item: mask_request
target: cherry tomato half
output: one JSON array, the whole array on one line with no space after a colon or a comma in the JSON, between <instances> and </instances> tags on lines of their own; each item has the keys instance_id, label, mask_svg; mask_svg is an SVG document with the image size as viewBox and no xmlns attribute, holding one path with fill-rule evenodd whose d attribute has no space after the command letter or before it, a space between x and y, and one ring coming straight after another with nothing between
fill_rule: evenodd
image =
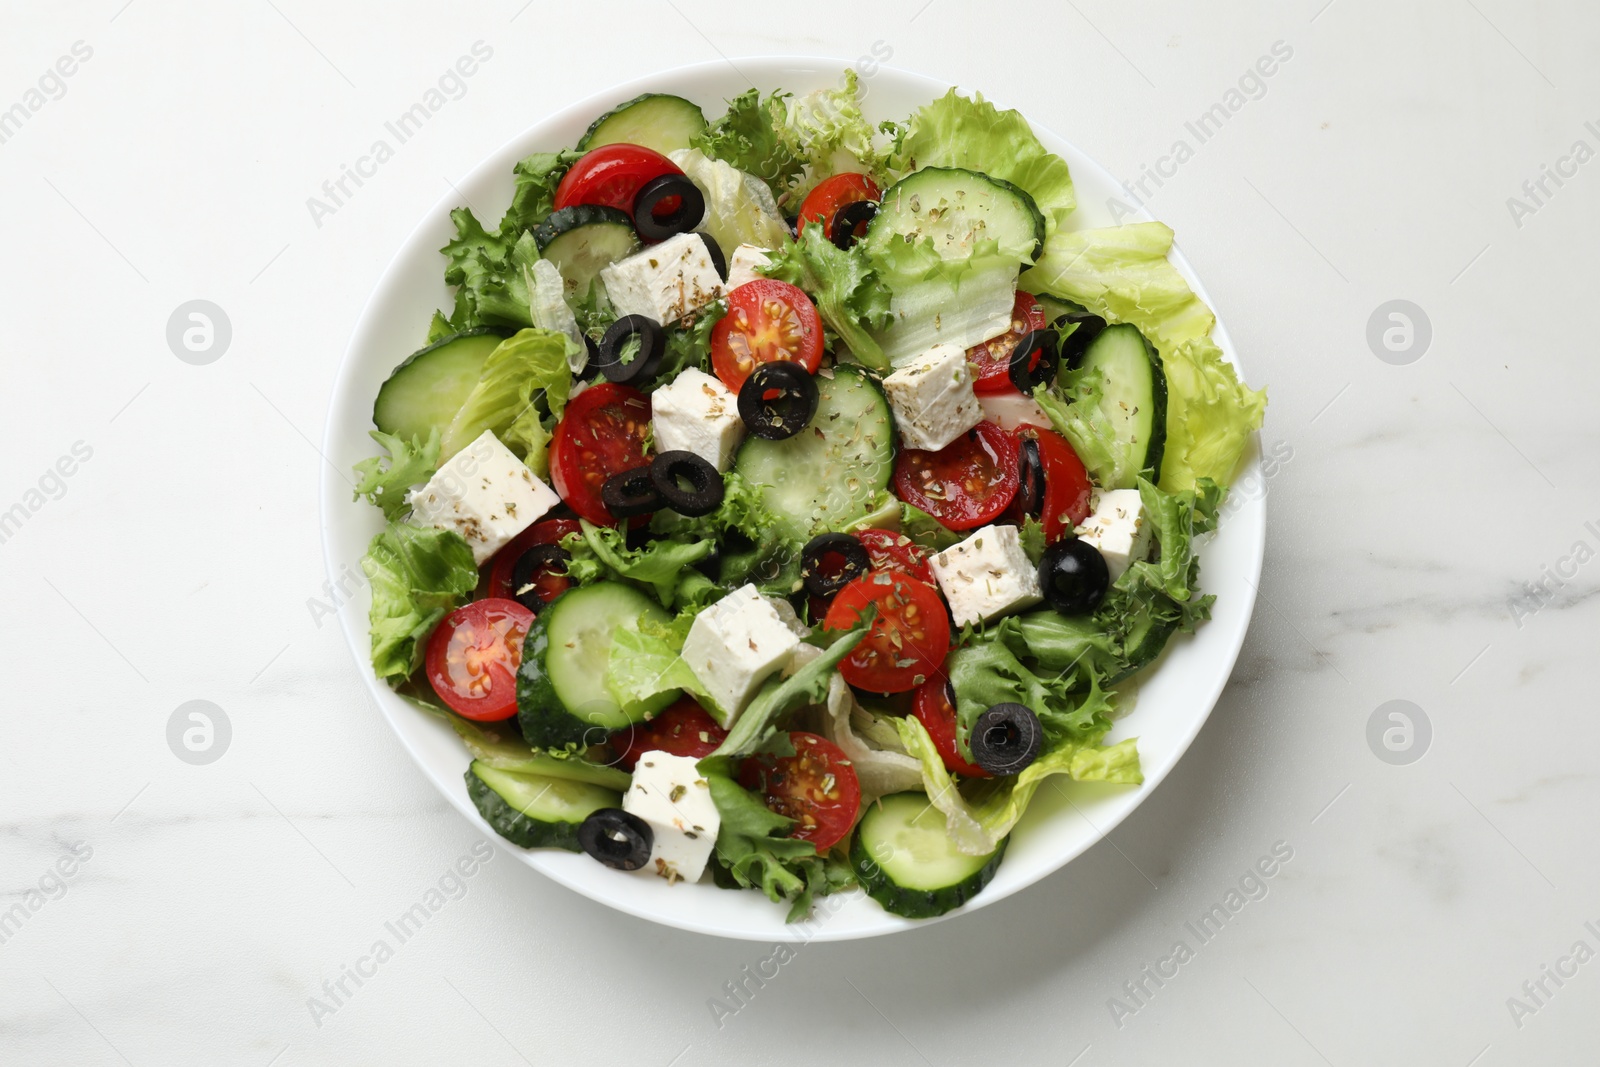
<instances>
[{"instance_id":1,"label":"cherry tomato half","mask_svg":"<svg viewBox=\"0 0 1600 1067\"><path fill-rule=\"evenodd\" d=\"M950 621L943 602L934 586L892 571L874 571L851 582L835 596L823 624L834 631L852 628L868 603L875 605L876 615L866 636L838 666L847 683L878 694L910 691L940 672L951 642Z\"/></svg>"},{"instance_id":2,"label":"cherry tomato half","mask_svg":"<svg viewBox=\"0 0 1600 1067\"><path fill-rule=\"evenodd\" d=\"M735 394L758 364L782 360L796 362L813 374L819 367L823 345L823 333L820 317L812 300L797 286L775 279L758 279L736 287L728 296L728 310L711 331L712 367L718 378Z\"/></svg>"},{"instance_id":3,"label":"cherry tomato half","mask_svg":"<svg viewBox=\"0 0 1600 1067\"><path fill-rule=\"evenodd\" d=\"M552 437L549 456L552 484L557 493L580 516L595 524L613 525L616 521L602 502L601 487L609 477L647 464L651 458L646 445L651 425L650 399L635 389L607 381L591 385L569 401Z\"/></svg>"},{"instance_id":4,"label":"cherry tomato half","mask_svg":"<svg viewBox=\"0 0 1600 1067\"><path fill-rule=\"evenodd\" d=\"M957 741L957 726L956 711L948 681L942 674L931 678L916 690L913 706L913 715L922 723L947 769L952 772L966 777L991 778L988 772L962 758Z\"/></svg>"},{"instance_id":5,"label":"cherry tomato half","mask_svg":"<svg viewBox=\"0 0 1600 1067\"><path fill-rule=\"evenodd\" d=\"M871 566L874 570L894 570L931 585L935 580L928 562L928 555L923 548L904 535L890 530L867 529L859 531L854 534L867 551Z\"/></svg>"},{"instance_id":6,"label":"cherry tomato half","mask_svg":"<svg viewBox=\"0 0 1600 1067\"><path fill-rule=\"evenodd\" d=\"M798 225L802 233L809 222L823 223L825 236L832 240L831 224L835 214L843 205L864 200L877 201L881 200L881 191L874 181L865 174L847 172L836 174L819 183L804 199L798 217ZM856 229L856 236L864 236L866 223L859 223Z\"/></svg>"},{"instance_id":7,"label":"cherry tomato half","mask_svg":"<svg viewBox=\"0 0 1600 1067\"><path fill-rule=\"evenodd\" d=\"M664 175L684 173L669 158L649 148L627 143L615 143L592 149L575 162L558 184L553 201L554 210L579 205L610 206L632 215L635 198L640 188L651 180ZM676 204L664 200L657 210L670 211Z\"/></svg>"},{"instance_id":8,"label":"cherry tomato half","mask_svg":"<svg viewBox=\"0 0 1600 1067\"><path fill-rule=\"evenodd\" d=\"M738 778L743 787L764 796L768 809L796 821L789 836L810 841L821 854L848 835L860 809L861 794L858 776L843 751L827 739L808 732L792 731L788 735L795 752L794 756L776 757L758 754L743 761Z\"/></svg>"},{"instance_id":9,"label":"cherry tomato half","mask_svg":"<svg viewBox=\"0 0 1600 1067\"><path fill-rule=\"evenodd\" d=\"M1007 332L969 348L967 354L969 363L974 365L974 390L979 394L1018 392L1008 376L1011 356L1017 345L1028 332L1045 328L1047 320L1044 310L1033 295L1019 290L1015 298L1010 327ZM1036 353L1030 362L1030 371L1034 368L1041 356Z\"/></svg>"},{"instance_id":10,"label":"cherry tomato half","mask_svg":"<svg viewBox=\"0 0 1600 1067\"><path fill-rule=\"evenodd\" d=\"M473 721L498 721L512 717L517 711L515 683L527 631L533 620L532 612L514 600L494 598L470 602L447 615L429 638L424 669L435 692L452 710Z\"/></svg>"},{"instance_id":11,"label":"cherry tomato half","mask_svg":"<svg viewBox=\"0 0 1600 1067\"><path fill-rule=\"evenodd\" d=\"M649 751L664 751L676 756L687 756L699 759L711 754L727 736L727 732L692 698L685 696L647 721L625 727L612 735L610 740L618 755L617 764L632 772L640 755Z\"/></svg>"},{"instance_id":12,"label":"cherry tomato half","mask_svg":"<svg viewBox=\"0 0 1600 1067\"><path fill-rule=\"evenodd\" d=\"M982 422L938 452L903 448L897 457L894 475L895 492L898 497L927 513L951 530L963 530L982 526L1002 514L1017 493L1019 445L1017 436L989 422Z\"/></svg>"},{"instance_id":13,"label":"cherry tomato half","mask_svg":"<svg viewBox=\"0 0 1600 1067\"><path fill-rule=\"evenodd\" d=\"M1025 424L1016 431L1019 447L1019 481L1022 443L1030 439L1036 442L1043 470L1043 497L1038 517L1047 543L1053 543L1066 535L1089 516L1092 485L1086 469L1068 441L1051 430ZM1022 495L1020 488L1008 511L1019 525L1023 518L1020 506Z\"/></svg>"},{"instance_id":14,"label":"cherry tomato half","mask_svg":"<svg viewBox=\"0 0 1600 1067\"><path fill-rule=\"evenodd\" d=\"M554 519L537 523L525 530L497 552L490 562L490 570L482 597L516 599L518 591L514 585L514 574L517 563L529 549L543 545L558 545L564 537L581 529L579 522L572 519ZM531 583L540 601L547 604L570 586L569 579L542 567L532 578Z\"/></svg>"}]
</instances>

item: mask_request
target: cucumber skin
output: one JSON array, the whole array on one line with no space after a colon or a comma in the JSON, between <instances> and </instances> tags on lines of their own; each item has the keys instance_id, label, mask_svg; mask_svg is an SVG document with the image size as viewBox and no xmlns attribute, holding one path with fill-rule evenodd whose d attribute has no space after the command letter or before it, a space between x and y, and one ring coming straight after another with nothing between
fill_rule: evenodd
<instances>
[{"instance_id":1,"label":"cucumber skin","mask_svg":"<svg viewBox=\"0 0 1600 1067\"><path fill-rule=\"evenodd\" d=\"M567 710L557 694L544 662L549 643L548 627L557 606L568 594L563 591L536 616L526 635L517 681L518 722L527 743L533 748L542 750L561 749L571 745L582 747L604 738L585 738L594 725L580 720Z\"/></svg>"},{"instance_id":2,"label":"cucumber skin","mask_svg":"<svg viewBox=\"0 0 1600 1067\"><path fill-rule=\"evenodd\" d=\"M559 696L545 663L545 658L550 643L549 625L559 614L558 605L570 595L595 588L596 584L575 586L556 597L535 618L526 635L517 681L518 724L526 741L533 749L558 750L570 747L583 748L602 742L615 730L625 728L626 724L612 727L585 720L570 712ZM671 700L664 700L656 707L646 706L632 722L642 721Z\"/></svg>"},{"instance_id":3,"label":"cucumber skin","mask_svg":"<svg viewBox=\"0 0 1600 1067\"><path fill-rule=\"evenodd\" d=\"M933 890L916 890L898 886L867 852L858 826L849 851L850 863L859 883L867 894L888 912L905 918L916 919L934 918L960 907L974 898L989 884L998 868L1009 843L1009 837L1004 839L985 865L974 875L954 886Z\"/></svg>"},{"instance_id":4,"label":"cucumber skin","mask_svg":"<svg viewBox=\"0 0 1600 1067\"><path fill-rule=\"evenodd\" d=\"M707 123L702 109L691 101L674 94L645 93L620 104L596 118L590 125L575 147L577 151L584 152L594 147L603 146L595 143L595 138L606 123L622 115L629 110L648 101L660 99L666 99L678 101L700 112L701 122L700 129L705 130ZM655 149L665 155L675 148L690 147L688 143Z\"/></svg>"},{"instance_id":5,"label":"cucumber skin","mask_svg":"<svg viewBox=\"0 0 1600 1067\"><path fill-rule=\"evenodd\" d=\"M888 206L893 199L897 206L899 197L905 195L917 195L917 186L937 176L967 175L994 186L1017 199L1029 211L1033 224L1035 242L1028 262L1036 261L1042 253L1046 232L1045 218L1030 194L1014 184L967 168L949 167L925 167L912 172L885 191L880 203ZM885 238L875 236L874 229L900 234L894 223L897 211L880 211L868 228L867 240L883 242ZM908 183L914 183L909 191L900 188Z\"/></svg>"},{"instance_id":6,"label":"cucumber skin","mask_svg":"<svg viewBox=\"0 0 1600 1067\"><path fill-rule=\"evenodd\" d=\"M532 230L535 241L542 254L552 241L564 234L585 226L599 223L618 224L633 230L633 220L618 208L599 205L576 205L557 210Z\"/></svg>"},{"instance_id":7,"label":"cucumber skin","mask_svg":"<svg viewBox=\"0 0 1600 1067\"><path fill-rule=\"evenodd\" d=\"M420 359L441 348L460 340L477 336L492 335L502 339L511 336L511 331L490 327L480 326L449 335L414 352L392 370L379 389L374 401L373 418L373 425L386 432L390 432L383 422L379 422L379 409L382 403L385 390L395 378Z\"/></svg>"},{"instance_id":8,"label":"cucumber skin","mask_svg":"<svg viewBox=\"0 0 1600 1067\"><path fill-rule=\"evenodd\" d=\"M464 775L469 795L479 813L495 832L512 843L525 848L553 847L575 852L583 851L578 842L578 823L547 823L536 820L513 808L469 768Z\"/></svg>"}]
</instances>

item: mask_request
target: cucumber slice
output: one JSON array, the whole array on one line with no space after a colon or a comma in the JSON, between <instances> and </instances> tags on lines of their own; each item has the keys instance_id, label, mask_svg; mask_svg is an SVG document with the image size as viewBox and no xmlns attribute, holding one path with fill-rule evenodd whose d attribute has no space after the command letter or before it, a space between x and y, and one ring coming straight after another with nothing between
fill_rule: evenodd
<instances>
[{"instance_id":1,"label":"cucumber slice","mask_svg":"<svg viewBox=\"0 0 1600 1067\"><path fill-rule=\"evenodd\" d=\"M509 772L474 761L465 774L469 795L480 814L498 834L524 848L553 847L579 852L578 827L589 814L598 809L621 806L621 793L604 787L565 779Z\"/></svg>"},{"instance_id":2,"label":"cucumber slice","mask_svg":"<svg viewBox=\"0 0 1600 1067\"><path fill-rule=\"evenodd\" d=\"M735 468L747 481L759 487L781 535L799 541L823 531L844 529L877 506L892 477L894 428L890 409L882 391L857 367L835 366L832 379L819 375L815 379L820 398L812 424L795 436L778 442L749 436L736 455Z\"/></svg>"},{"instance_id":3,"label":"cucumber slice","mask_svg":"<svg viewBox=\"0 0 1600 1067\"><path fill-rule=\"evenodd\" d=\"M999 865L1007 841L988 856L972 856L958 851L947 830L945 817L920 791L888 795L867 810L859 825L850 852L851 864L863 889L887 911L909 918L927 918L941 915L968 902L989 883Z\"/></svg>"},{"instance_id":4,"label":"cucumber slice","mask_svg":"<svg viewBox=\"0 0 1600 1067\"><path fill-rule=\"evenodd\" d=\"M604 206L581 205L558 210L532 231L543 258L553 263L562 275L566 296L571 303L587 300L594 279L601 269L638 251L641 246L630 218L619 209Z\"/></svg>"},{"instance_id":5,"label":"cucumber slice","mask_svg":"<svg viewBox=\"0 0 1600 1067\"><path fill-rule=\"evenodd\" d=\"M675 150L689 147L693 138L707 127L707 121L699 106L679 96L647 93L619 105L595 120L575 147L582 152L611 143L630 143L650 148L665 155Z\"/></svg>"},{"instance_id":6,"label":"cucumber slice","mask_svg":"<svg viewBox=\"0 0 1600 1067\"><path fill-rule=\"evenodd\" d=\"M1098 376L1101 388L1099 408L1112 428L1113 469L1105 474L1104 488L1134 488L1140 474L1153 482L1158 481L1166 434L1166 384L1158 353L1133 324L1121 324L1105 328L1086 349L1081 367L1070 374L1070 383L1093 381ZM1069 383L1068 394L1075 392Z\"/></svg>"},{"instance_id":7,"label":"cucumber slice","mask_svg":"<svg viewBox=\"0 0 1600 1067\"><path fill-rule=\"evenodd\" d=\"M1044 217L1029 194L1014 185L977 172L957 168L929 167L912 173L888 189L866 235L869 248L883 249L895 238L918 240L932 238L935 248L944 259L965 259L980 241L997 240L1002 251L1031 263L1042 251L1046 230Z\"/></svg>"},{"instance_id":8,"label":"cucumber slice","mask_svg":"<svg viewBox=\"0 0 1600 1067\"><path fill-rule=\"evenodd\" d=\"M528 743L535 748L550 749L599 743L606 734L643 719L675 700L679 691L673 689L631 706L620 706L604 682L614 634L623 629L637 631L642 617L665 626L673 617L638 589L617 582L603 581L566 591L537 615L527 634L518 681L519 724Z\"/></svg>"},{"instance_id":9,"label":"cucumber slice","mask_svg":"<svg viewBox=\"0 0 1600 1067\"><path fill-rule=\"evenodd\" d=\"M442 435L479 381L484 363L503 338L502 333L484 327L449 336L416 352L395 369L381 387L374 405L373 422L378 430L407 439L416 436L426 439L431 429L438 428Z\"/></svg>"}]
</instances>

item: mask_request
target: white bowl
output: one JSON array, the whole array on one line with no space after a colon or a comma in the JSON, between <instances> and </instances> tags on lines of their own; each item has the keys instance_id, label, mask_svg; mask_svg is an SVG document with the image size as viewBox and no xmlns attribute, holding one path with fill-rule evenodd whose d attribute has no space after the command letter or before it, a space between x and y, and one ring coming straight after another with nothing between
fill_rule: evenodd
<instances>
[{"instance_id":1,"label":"white bowl","mask_svg":"<svg viewBox=\"0 0 1600 1067\"><path fill-rule=\"evenodd\" d=\"M1196 735L1228 680L1251 615L1264 547L1265 511L1259 491L1231 500L1219 534L1202 549L1204 590L1218 595L1212 619L1192 637L1176 639L1159 664L1144 675L1134 712L1119 722L1110 740L1138 735L1145 782L1137 788L1063 782L1041 790L1017 830L995 879L974 901L945 919L991 905L1039 881L1086 850L1131 813L1168 774ZM359 321L333 392L323 451L340 471L372 454L370 414L377 389L394 367L422 344L432 312L452 305L438 249L454 235L448 212L464 199L483 207L492 226L512 195L512 165L527 153L572 146L597 114L644 91L664 91L696 101L714 119L726 100L750 87L728 62L711 62L634 80L572 105L528 129L483 162L428 214L388 265ZM512 855L578 893L633 915L694 932L756 940L843 940L887 934L926 924L890 915L858 891L826 900L806 927L785 926L785 909L756 892L721 891L709 882L673 885L657 877L620 874L582 855L553 850L524 850L500 841ZM462 777L470 759L450 727L404 703L370 672L365 595L341 615L353 656L383 714L435 786L488 837L499 841L467 797ZM377 509L351 500L349 485L323 468L322 511L326 568L335 582L358 562L382 524ZM1110 174L1067 141L1035 125L1042 142L1069 162L1078 193L1077 229L1113 224L1100 205L1123 192ZM780 87L797 93L837 83L845 64L835 59L738 58L738 69L765 91ZM865 109L872 120L903 117L949 88L944 82L882 67L871 78ZM1181 254L1170 258L1202 298L1209 298ZM1232 346L1220 321L1213 338L1237 366ZM1259 485L1259 465L1240 474L1240 485ZM1025 111L1027 101L1000 101Z\"/></svg>"}]
</instances>

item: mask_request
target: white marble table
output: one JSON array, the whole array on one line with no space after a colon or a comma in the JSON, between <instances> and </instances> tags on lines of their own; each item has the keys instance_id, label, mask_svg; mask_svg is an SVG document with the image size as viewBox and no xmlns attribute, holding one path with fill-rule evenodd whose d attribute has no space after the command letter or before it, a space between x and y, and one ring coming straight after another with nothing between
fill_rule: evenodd
<instances>
[{"instance_id":1,"label":"white marble table","mask_svg":"<svg viewBox=\"0 0 1600 1067\"><path fill-rule=\"evenodd\" d=\"M5 350L2 512L19 503L0 549L0 640L9 677L0 729L0 910L23 904L0 944L0 1060L7 1064L812 1063L831 1053L877 1063L1482 1065L1592 1062L1600 998L1596 661L1595 294L1600 167L1599 14L1579 2L1303 0L1288 4L1029 4L996 22L997 5L813 3L779 17L712 0L622 5L603 18L581 6L492 0L461 16L424 3L178 5L167 0L10 6L0 36L0 131ZM773 950L660 929L600 908L493 852L425 926L378 963L369 947L481 840L431 789L374 713L326 601L317 524L318 441L336 363L377 272L449 181L545 112L651 67L771 51L877 57L982 89L1068 137L1142 190L1204 275L1255 380L1273 391L1263 443L1276 456L1263 593L1234 679L1185 761L1132 818L1059 875L975 916L885 941L803 947L739 1002L726 991ZM307 207L479 40L493 56L331 211ZM181 363L165 341L169 315L195 298L225 310L232 342L209 366ZM190 700L214 702L232 726L225 757L198 767L173 758L167 723ZM1424 310L1432 340L1381 360L1368 342L1369 319L1392 299ZM1232 890L1240 903L1219 934L1196 933ZM1369 721L1392 700L1410 701L1410 721Z\"/></svg>"}]
</instances>

